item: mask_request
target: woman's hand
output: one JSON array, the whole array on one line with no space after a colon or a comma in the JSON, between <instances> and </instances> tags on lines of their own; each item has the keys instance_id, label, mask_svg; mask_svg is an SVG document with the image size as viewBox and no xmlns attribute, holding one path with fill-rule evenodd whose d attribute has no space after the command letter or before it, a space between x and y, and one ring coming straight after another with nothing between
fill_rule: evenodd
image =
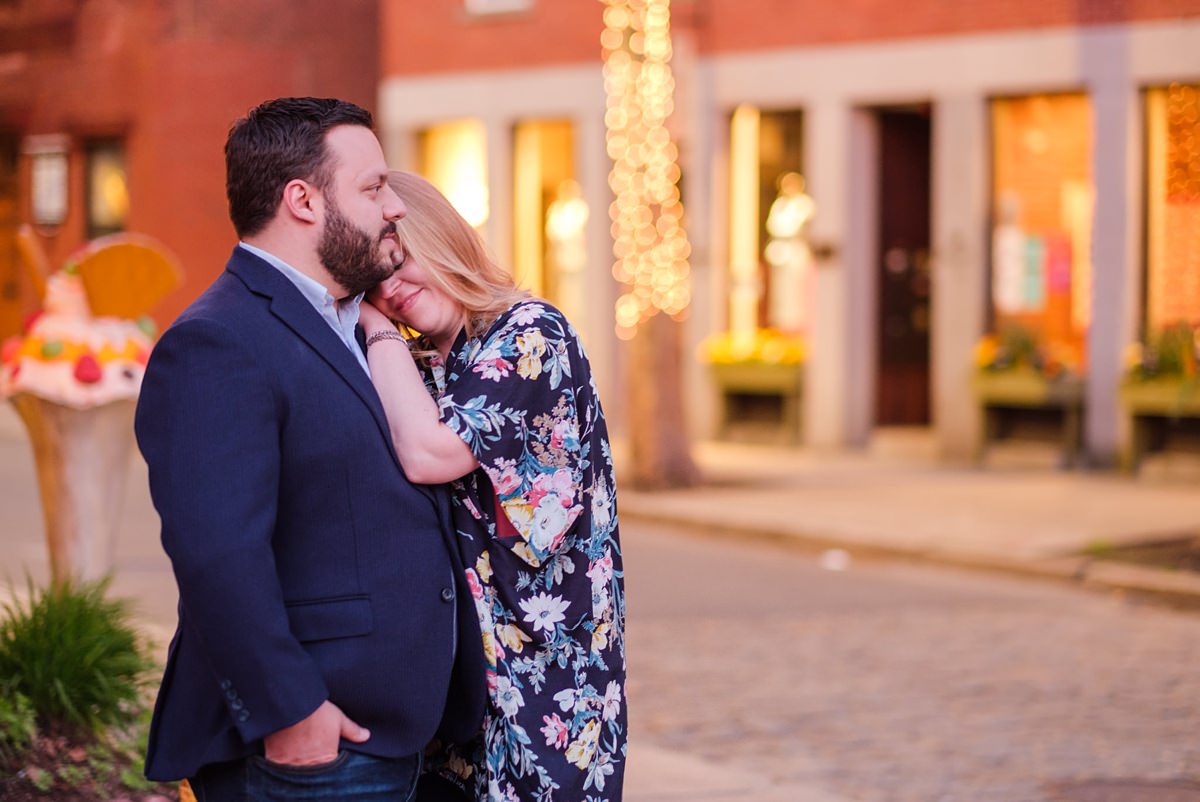
<instances>
[{"instance_id":1,"label":"woman's hand","mask_svg":"<svg viewBox=\"0 0 1200 802\"><path fill-rule=\"evenodd\" d=\"M359 322L367 336L379 331L390 330L394 331L396 328L389 318L368 300L364 300L360 305Z\"/></svg>"}]
</instances>

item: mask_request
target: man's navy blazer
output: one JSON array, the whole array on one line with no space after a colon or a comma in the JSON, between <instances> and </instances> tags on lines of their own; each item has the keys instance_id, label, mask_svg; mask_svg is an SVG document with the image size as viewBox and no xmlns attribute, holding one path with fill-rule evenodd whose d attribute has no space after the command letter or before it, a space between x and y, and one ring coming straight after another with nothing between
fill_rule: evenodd
<instances>
[{"instance_id":1,"label":"man's navy blazer","mask_svg":"<svg viewBox=\"0 0 1200 802\"><path fill-rule=\"evenodd\" d=\"M479 627L455 547L446 490L410 484L399 467L379 397L354 354L283 273L244 249L236 247L224 273L164 332L149 361L136 414L136 438L149 467L151 493L180 592L179 616L151 726L145 774L156 781L191 777L203 765L262 752L262 737L298 722L328 699L372 733L368 742L341 746L365 753L397 757L421 751L436 733L453 740L469 737L480 725L486 692Z\"/></svg>"}]
</instances>

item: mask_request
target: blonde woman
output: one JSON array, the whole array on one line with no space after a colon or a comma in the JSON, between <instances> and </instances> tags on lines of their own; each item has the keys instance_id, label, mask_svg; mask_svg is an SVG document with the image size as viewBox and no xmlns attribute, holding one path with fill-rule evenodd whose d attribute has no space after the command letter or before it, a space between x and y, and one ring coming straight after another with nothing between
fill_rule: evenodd
<instances>
[{"instance_id":1,"label":"blonde woman","mask_svg":"<svg viewBox=\"0 0 1200 802\"><path fill-rule=\"evenodd\" d=\"M401 252L393 274L371 293L362 315L371 374L386 411L397 455L411 482L451 483L457 540L481 627L490 700L477 745L439 756L440 773L480 800L610 802L621 799L626 742L624 622L625 606L611 457L605 423L586 355L573 328L554 307L517 289L510 276L490 259L478 235L429 182L409 173L392 173L389 182L409 210L397 226ZM391 322L398 322L415 336L406 340Z\"/></svg>"}]
</instances>

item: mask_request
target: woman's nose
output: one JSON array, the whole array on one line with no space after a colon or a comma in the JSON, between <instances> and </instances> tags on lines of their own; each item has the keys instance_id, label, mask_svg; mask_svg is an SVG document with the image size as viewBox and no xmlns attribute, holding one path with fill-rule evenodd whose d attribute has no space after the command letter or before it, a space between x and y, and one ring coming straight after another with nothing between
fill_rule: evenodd
<instances>
[{"instance_id":1,"label":"woman's nose","mask_svg":"<svg viewBox=\"0 0 1200 802\"><path fill-rule=\"evenodd\" d=\"M401 281L393 272L393 275L381 281L378 287L379 296L385 299L389 299L395 295L399 289Z\"/></svg>"}]
</instances>

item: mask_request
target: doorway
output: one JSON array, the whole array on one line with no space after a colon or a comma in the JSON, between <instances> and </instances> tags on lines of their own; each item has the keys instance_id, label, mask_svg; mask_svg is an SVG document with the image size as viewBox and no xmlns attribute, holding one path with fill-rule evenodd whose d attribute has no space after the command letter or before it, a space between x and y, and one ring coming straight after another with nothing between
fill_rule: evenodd
<instances>
[{"instance_id":1,"label":"doorway","mask_svg":"<svg viewBox=\"0 0 1200 802\"><path fill-rule=\"evenodd\" d=\"M881 109L876 111L878 127L878 243L875 257L877 280L877 368L875 426L909 426L930 424L930 337L931 303L930 237L931 219L931 110L927 105Z\"/></svg>"}]
</instances>

